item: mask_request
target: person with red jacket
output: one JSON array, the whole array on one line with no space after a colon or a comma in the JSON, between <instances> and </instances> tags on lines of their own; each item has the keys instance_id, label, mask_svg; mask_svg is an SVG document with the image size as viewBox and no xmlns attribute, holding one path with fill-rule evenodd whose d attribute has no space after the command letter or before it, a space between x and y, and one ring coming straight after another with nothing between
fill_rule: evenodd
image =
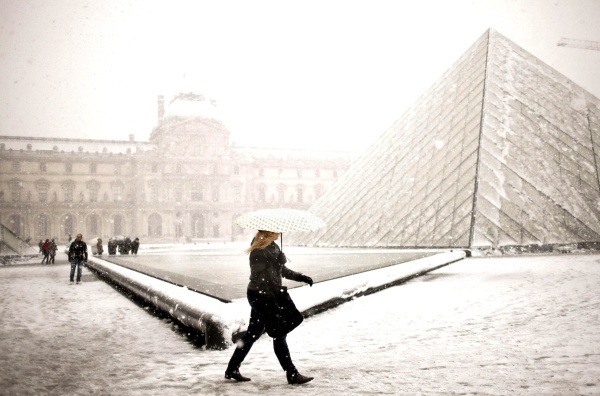
<instances>
[{"instance_id":1,"label":"person with red jacket","mask_svg":"<svg viewBox=\"0 0 600 396\"><path fill-rule=\"evenodd\" d=\"M41 263L41 264L45 264L43 263L49 264L50 244L50 243L49 239L46 239L42 246L42 249L43 259Z\"/></svg>"}]
</instances>

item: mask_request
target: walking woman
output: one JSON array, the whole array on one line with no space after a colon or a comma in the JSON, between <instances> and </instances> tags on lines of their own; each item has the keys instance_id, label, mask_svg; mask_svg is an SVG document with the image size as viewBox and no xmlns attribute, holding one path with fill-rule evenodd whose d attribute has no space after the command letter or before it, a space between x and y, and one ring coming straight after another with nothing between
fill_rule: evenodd
<instances>
[{"instance_id":1,"label":"walking woman","mask_svg":"<svg viewBox=\"0 0 600 396\"><path fill-rule=\"evenodd\" d=\"M313 282L310 277L288 269L285 265L287 259L276 243L279 234L274 232L259 230L255 236L248 251L251 272L247 292L247 298L251 307L251 313L247 332L238 343L225 372L225 378L240 381L250 381L250 378L241 375L238 369L257 339L266 331L273 339L274 352L287 376L288 384L302 384L310 381L314 378L301 375L293 364L286 340L287 333L301 323L302 317L287 294L287 289L282 284L282 278L308 283L311 287Z\"/></svg>"}]
</instances>

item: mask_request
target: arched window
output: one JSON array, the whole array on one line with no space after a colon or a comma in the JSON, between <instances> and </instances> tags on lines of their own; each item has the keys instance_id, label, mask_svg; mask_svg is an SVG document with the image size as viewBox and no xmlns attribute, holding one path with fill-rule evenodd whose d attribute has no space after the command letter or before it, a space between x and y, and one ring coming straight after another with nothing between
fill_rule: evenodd
<instances>
[{"instance_id":1,"label":"arched window","mask_svg":"<svg viewBox=\"0 0 600 396\"><path fill-rule=\"evenodd\" d=\"M113 235L117 236L122 235L123 235L123 228L124 230L123 223L123 217L118 214L113 216Z\"/></svg>"},{"instance_id":2,"label":"arched window","mask_svg":"<svg viewBox=\"0 0 600 396\"><path fill-rule=\"evenodd\" d=\"M148 235L151 237L158 237L162 236L162 219L160 215L156 213L153 214L148 217Z\"/></svg>"},{"instance_id":3,"label":"arched window","mask_svg":"<svg viewBox=\"0 0 600 396\"><path fill-rule=\"evenodd\" d=\"M191 231L192 237L195 238L203 238L205 237L204 230L204 217L200 214L195 212L192 216Z\"/></svg>"},{"instance_id":4,"label":"arched window","mask_svg":"<svg viewBox=\"0 0 600 396\"><path fill-rule=\"evenodd\" d=\"M67 214L64 219L64 234L67 235L72 235L74 232L73 226L74 222L74 219L72 215L68 214Z\"/></svg>"},{"instance_id":5,"label":"arched window","mask_svg":"<svg viewBox=\"0 0 600 396\"><path fill-rule=\"evenodd\" d=\"M38 236L43 237L49 237L50 229L50 221L48 216L44 214L40 214L38 217Z\"/></svg>"},{"instance_id":6,"label":"arched window","mask_svg":"<svg viewBox=\"0 0 600 396\"><path fill-rule=\"evenodd\" d=\"M101 227L99 215L93 214L88 217L87 222L87 228L86 232L88 236L90 238L98 236L101 232Z\"/></svg>"}]
</instances>

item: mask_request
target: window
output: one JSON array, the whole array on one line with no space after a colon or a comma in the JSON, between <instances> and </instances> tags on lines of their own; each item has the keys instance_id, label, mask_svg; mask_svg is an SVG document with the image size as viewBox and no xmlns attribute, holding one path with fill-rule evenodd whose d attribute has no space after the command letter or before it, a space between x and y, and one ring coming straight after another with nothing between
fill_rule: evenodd
<instances>
[{"instance_id":1,"label":"window","mask_svg":"<svg viewBox=\"0 0 600 396\"><path fill-rule=\"evenodd\" d=\"M98 182L92 180L87 183L87 185L89 192L89 198L90 202L98 202L98 198L99 190L100 186Z\"/></svg>"},{"instance_id":2,"label":"window","mask_svg":"<svg viewBox=\"0 0 600 396\"><path fill-rule=\"evenodd\" d=\"M203 238L204 236L204 219L202 215L195 213L192 217L192 237L199 238Z\"/></svg>"},{"instance_id":3,"label":"window","mask_svg":"<svg viewBox=\"0 0 600 396\"><path fill-rule=\"evenodd\" d=\"M214 185L213 187L212 185L212 201L214 202L218 202L219 200L219 187L218 185Z\"/></svg>"},{"instance_id":4,"label":"window","mask_svg":"<svg viewBox=\"0 0 600 396\"><path fill-rule=\"evenodd\" d=\"M98 227L99 223L98 216L96 215L91 215L89 218L89 222L88 233L91 235L97 235L98 233Z\"/></svg>"},{"instance_id":5,"label":"window","mask_svg":"<svg viewBox=\"0 0 600 396\"><path fill-rule=\"evenodd\" d=\"M91 165L90 163L90 173L91 173L95 174L97 171L97 165L96 163L92 163Z\"/></svg>"},{"instance_id":6,"label":"window","mask_svg":"<svg viewBox=\"0 0 600 396\"><path fill-rule=\"evenodd\" d=\"M150 201L153 202L158 202L159 196L159 192L158 185L154 183L150 185Z\"/></svg>"},{"instance_id":7,"label":"window","mask_svg":"<svg viewBox=\"0 0 600 396\"><path fill-rule=\"evenodd\" d=\"M38 235L41 236L47 236L49 233L49 221L47 216L42 214L43 215L39 215L38 220Z\"/></svg>"},{"instance_id":8,"label":"window","mask_svg":"<svg viewBox=\"0 0 600 396\"><path fill-rule=\"evenodd\" d=\"M258 196L258 201L259 203L263 203L266 202L266 190L265 186L261 186L259 187Z\"/></svg>"},{"instance_id":9,"label":"window","mask_svg":"<svg viewBox=\"0 0 600 396\"><path fill-rule=\"evenodd\" d=\"M71 173L72 171L72 163L65 163L65 170L67 173Z\"/></svg>"},{"instance_id":10,"label":"window","mask_svg":"<svg viewBox=\"0 0 600 396\"><path fill-rule=\"evenodd\" d=\"M120 175L121 173L121 164L115 164L114 167L114 174L116 175Z\"/></svg>"},{"instance_id":11,"label":"window","mask_svg":"<svg viewBox=\"0 0 600 396\"><path fill-rule=\"evenodd\" d=\"M47 198L49 186L49 182L45 180L41 179L35 182L35 186L37 191L38 191L39 203L43 203L47 202Z\"/></svg>"},{"instance_id":12,"label":"window","mask_svg":"<svg viewBox=\"0 0 600 396\"><path fill-rule=\"evenodd\" d=\"M115 215L113 219L113 225L114 235L119 235L123 234L123 229L122 225L123 223L122 216L120 215Z\"/></svg>"},{"instance_id":13,"label":"window","mask_svg":"<svg viewBox=\"0 0 600 396\"><path fill-rule=\"evenodd\" d=\"M65 197L64 201L67 202L73 202L73 189L68 189L64 191Z\"/></svg>"},{"instance_id":14,"label":"window","mask_svg":"<svg viewBox=\"0 0 600 396\"><path fill-rule=\"evenodd\" d=\"M233 174L235 175L239 175L240 173L240 171L239 166L235 165L237 166L234 166L233 170Z\"/></svg>"},{"instance_id":15,"label":"window","mask_svg":"<svg viewBox=\"0 0 600 396\"><path fill-rule=\"evenodd\" d=\"M192 191L191 196L191 201L195 202L199 202L202 201L202 192L200 191Z\"/></svg>"},{"instance_id":16,"label":"window","mask_svg":"<svg viewBox=\"0 0 600 396\"><path fill-rule=\"evenodd\" d=\"M162 236L162 219L160 215L155 213L151 215L150 215L148 219L148 236L153 237Z\"/></svg>"},{"instance_id":17,"label":"window","mask_svg":"<svg viewBox=\"0 0 600 396\"><path fill-rule=\"evenodd\" d=\"M44 162L40 162L39 167L39 171L42 172L46 172L46 163Z\"/></svg>"},{"instance_id":18,"label":"window","mask_svg":"<svg viewBox=\"0 0 600 396\"><path fill-rule=\"evenodd\" d=\"M315 172L315 176L316 178L320 178L320 169L316 169Z\"/></svg>"},{"instance_id":19,"label":"window","mask_svg":"<svg viewBox=\"0 0 600 396\"><path fill-rule=\"evenodd\" d=\"M115 183L113 186L113 201L116 202L120 202L122 199L123 190L123 186L119 183Z\"/></svg>"},{"instance_id":20,"label":"window","mask_svg":"<svg viewBox=\"0 0 600 396\"><path fill-rule=\"evenodd\" d=\"M283 203L285 199L285 189L286 189L284 184L279 184L277 187L278 198L278 202L281 203Z\"/></svg>"},{"instance_id":21,"label":"window","mask_svg":"<svg viewBox=\"0 0 600 396\"><path fill-rule=\"evenodd\" d=\"M183 189L181 186L177 186L174 190L174 197L176 202L179 203L183 202Z\"/></svg>"},{"instance_id":22,"label":"window","mask_svg":"<svg viewBox=\"0 0 600 396\"><path fill-rule=\"evenodd\" d=\"M264 177L264 173L265 173L263 168L260 168L259 171L259 175L260 177Z\"/></svg>"},{"instance_id":23,"label":"window","mask_svg":"<svg viewBox=\"0 0 600 396\"><path fill-rule=\"evenodd\" d=\"M315 198L318 199L323 195L324 191L325 190L323 186L319 184L314 187L315 193Z\"/></svg>"},{"instance_id":24,"label":"window","mask_svg":"<svg viewBox=\"0 0 600 396\"><path fill-rule=\"evenodd\" d=\"M238 203L241 202L242 194L242 187L239 185L234 185L233 188L233 198L234 202Z\"/></svg>"},{"instance_id":25,"label":"window","mask_svg":"<svg viewBox=\"0 0 600 396\"><path fill-rule=\"evenodd\" d=\"M18 161L13 161L12 164L11 170L14 172L16 172L20 171L20 162Z\"/></svg>"},{"instance_id":26,"label":"window","mask_svg":"<svg viewBox=\"0 0 600 396\"><path fill-rule=\"evenodd\" d=\"M304 196L303 198L304 187L302 186L297 186L297 202L299 203L303 203L303 202Z\"/></svg>"},{"instance_id":27,"label":"window","mask_svg":"<svg viewBox=\"0 0 600 396\"><path fill-rule=\"evenodd\" d=\"M17 203L20 202L21 198L21 192L19 191L12 191L11 194L11 199L13 203Z\"/></svg>"},{"instance_id":28,"label":"window","mask_svg":"<svg viewBox=\"0 0 600 396\"><path fill-rule=\"evenodd\" d=\"M64 224L65 234L73 234L73 217L70 215L66 215L64 220Z\"/></svg>"},{"instance_id":29,"label":"window","mask_svg":"<svg viewBox=\"0 0 600 396\"><path fill-rule=\"evenodd\" d=\"M158 171L158 164L154 163L151 166L151 170L153 173L157 173Z\"/></svg>"}]
</instances>

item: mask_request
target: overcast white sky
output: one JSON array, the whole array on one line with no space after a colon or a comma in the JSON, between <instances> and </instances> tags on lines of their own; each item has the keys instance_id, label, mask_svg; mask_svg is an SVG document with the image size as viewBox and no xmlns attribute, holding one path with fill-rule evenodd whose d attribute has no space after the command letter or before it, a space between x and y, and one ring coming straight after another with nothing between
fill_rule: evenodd
<instances>
[{"instance_id":1,"label":"overcast white sky","mask_svg":"<svg viewBox=\"0 0 600 396\"><path fill-rule=\"evenodd\" d=\"M91 138L126 140L131 133L139 140L147 140L157 120L156 95L185 91L201 92L216 99L233 139L244 145L308 147L359 151L378 137L491 26L600 98L600 51L558 47L557 42L562 37L600 41L600 0L517 0L323 1L192 1L110 0L94 1L72 0L0 0L0 135Z\"/></svg>"}]
</instances>

